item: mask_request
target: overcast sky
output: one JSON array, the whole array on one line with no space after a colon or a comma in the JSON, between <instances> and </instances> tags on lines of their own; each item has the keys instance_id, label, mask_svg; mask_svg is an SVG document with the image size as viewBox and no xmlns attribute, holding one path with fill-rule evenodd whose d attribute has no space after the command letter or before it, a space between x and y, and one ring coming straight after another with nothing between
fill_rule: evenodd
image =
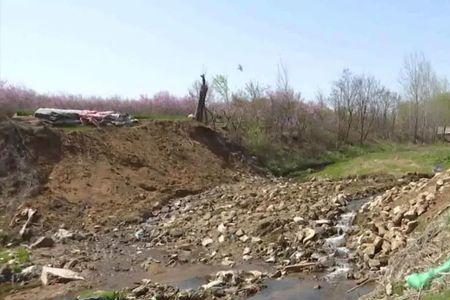
<instances>
[{"instance_id":1,"label":"overcast sky","mask_svg":"<svg viewBox=\"0 0 450 300\"><path fill-rule=\"evenodd\" d=\"M40 92L69 93L104 96L115 95L130 97L166 90L177 95L184 95L195 79L204 71L209 76L220 73L227 75L233 89L241 87L250 80L272 85L276 79L277 65L281 60L288 68L292 85L307 98L312 98L319 89L327 93L330 85L346 66L353 71L373 74L390 88L398 90L399 71L405 54L420 50L430 59L439 74L446 76L450 73L450 1L317 1L210 0L206 1L181 0L177 1L114 0L1 0L0 36L0 79L32 88ZM243 65L243 73L237 69L238 64Z\"/></svg>"}]
</instances>

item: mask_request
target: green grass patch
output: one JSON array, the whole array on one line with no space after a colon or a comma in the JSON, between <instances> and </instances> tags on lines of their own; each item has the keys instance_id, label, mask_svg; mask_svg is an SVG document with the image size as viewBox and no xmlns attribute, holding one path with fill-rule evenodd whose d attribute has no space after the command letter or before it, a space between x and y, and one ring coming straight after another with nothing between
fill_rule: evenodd
<instances>
[{"instance_id":1,"label":"green grass patch","mask_svg":"<svg viewBox=\"0 0 450 300\"><path fill-rule=\"evenodd\" d=\"M115 291L96 291L88 290L83 292L76 298L79 299L85 299L94 297L98 298L102 300L125 300L125 297L123 293Z\"/></svg>"},{"instance_id":2,"label":"green grass patch","mask_svg":"<svg viewBox=\"0 0 450 300\"><path fill-rule=\"evenodd\" d=\"M396 283L392 284L392 291L394 295L401 296L403 295L406 288L405 289L405 284L401 282L394 282Z\"/></svg>"},{"instance_id":3,"label":"green grass patch","mask_svg":"<svg viewBox=\"0 0 450 300\"><path fill-rule=\"evenodd\" d=\"M422 298L424 300L446 300L450 299L450 289L444 291L442 291L438 293L435 293L427 295Z\"/></svg>"},{"instance_id":4,"label":"green grass patch","mask_svg":"<svg viewBox=\"0 0 450 300\"><path fill-rule=\"evenodd\" d=\"M163 120L172 121L181 120L185 120L189 119L185 116L179 115L133 115L133 117L139 120Z\"/></svg>"},{"instance_id":5,"label":"green grass patch","mask_svg":"<svg viewBox=\"0 0 450 300\"><path fill-rule=\"evenodd\" d=\"M34 111L24 110L19 110L17 111L16 112L17 116L32 116L34 115Z\"/></svg>"},{"instance_id":6,"label":"green grass patch","mask_svg":"<svg viewBox=\"0 0 450 300\"><path fill-rule=\"evenodd\" d=\"M334 179L355 175L362 175L378 173L387 174L398 176L410 172L431 173L434 167L441 163L445 169L450 167L450 145L446 144L419 145L381 144L364 147L351 147L343 150L328 154L329 159L335 163L326 167L322 170L313 174L313 176L325 178L326 177Z\"/></svg>"},{"instance_id":7,"label":"green grass patch","mask_svg":"<svg viewBox=\"0 0 450 300\"><path fill-rule=\"evenodd\" d=\"M21 265L30 261L30 252L25 248L18 248L14 249L0 249L0 265L6 264L7 263L12 261L11 266L14 272L20 272L21 270Z\"/></svg>"}]
</instances>

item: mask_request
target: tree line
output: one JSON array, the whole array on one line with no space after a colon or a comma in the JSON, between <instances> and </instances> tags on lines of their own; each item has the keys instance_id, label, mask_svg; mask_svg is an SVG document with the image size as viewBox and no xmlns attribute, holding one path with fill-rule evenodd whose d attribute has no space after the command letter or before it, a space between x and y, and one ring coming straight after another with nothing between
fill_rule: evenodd
<instances>
[{"instance_id":1,"label":"tree line","mask_svg":"<svg viewBox=\"0 0 450 300\"><path fill-rule=\"evenodd\" d=\"M318 148L327 149L349 144L365 144L380 140L419 143L435 142L439 139L438 130L450 125L450 95L446 79L437 76L430 63L422 54L415 53L405 58L399 79L402 89L400 93L390 90L371 74L355 74L348 69L344 69L340 76L332 84L329 94L318 93L314 101L307 101L291 87L285 66L280 66L277 81L274 88L265 87L255 82L248 82L243 89L233 93L230 90L227 77L219 74L213 78L209 106L214 112L217 121L238 141L243 141L258 149L280 144L288 149L299 144L303 149L312 148L314 152Z\"/></svg>"},{"instance_id":2,"label":"tree line","mask_svg":"<svg viewBox=\"0 0 450 300\"><path fill-rule=\"evenodd\" d=\"M440 138L438 128L442 133L450 124L450 96L447 80L438 76L429 61L421 54L415 53L405 58L400 77L401 89L397 92L389 89L373 76L368 74L356 74L346 68L331 85L329 94L317 93L315 99L305 100L301 93L295 90L291 85L287 68L280 63L276 83L271 87L252 81L248 82L240 90L231 91L227 76L218 74L207 81L209 87L206 102L208 122L212 125L224 129L232 139L262 152L273 151L275 147L282 152L297 149L313 153L350 144L364 144L379 140L419 143L435 142ZM74 95L50 95L40 94L29 89L0 82L0 112L11 114L17 111L31 111L39 107L69 108L99 110L114 110L133 114L156 115L176 115L185 116L194 113L201 85L198 80L184 97L177 97L167 92L158 93L151 97L143 95L137 99L86 97Z\"/></svg>"}]
</instances>

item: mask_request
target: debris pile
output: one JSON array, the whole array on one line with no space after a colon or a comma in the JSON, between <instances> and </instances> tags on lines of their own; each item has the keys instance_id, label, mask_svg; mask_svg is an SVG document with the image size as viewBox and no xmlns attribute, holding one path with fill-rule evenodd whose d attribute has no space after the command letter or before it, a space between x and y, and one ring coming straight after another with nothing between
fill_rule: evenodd
<instances>
[{"instance_id":1,"label":"debris pile","mask_svg":"<svg viewBox=\"0 0 450 300\"><path fill-rule=\"evenodd\" d=\"M40 108L35 111L34 116L46 123L53 125L86 125L103 126L107 125L124 126L129 126L137 123L139 121L137 120L127 114L122 114L111 111L102 111L80 110L66 109L44 108Z\"/></svg>"},{"instance_id":2,"label":"debris pile","mask_svg":"<svg viewBox=\"0 0 450 300\"><path fill-rule=\"evenodd\" d=\"M357 179L348 179L336 182L326 181L319 181L303 183L275 179L271 180L255 177L234 186L229 185L217 187L199 195L185 197L172 202L165 206L154 205L151 217L139 228L139 238L153 247L166 247L174 252L173 263L192 262L219 264L225 266L231 266L254 260L275 264L280 269L280 275L291 272L316 271L335 266L334 252L330 255L323 242L328 238L336 236L340 230L338 225L339 217L345 210L347 205L351 200L375 193L378 188L400 184L394 180L379 180L375 178ZM343 187L351 187L356 192L352 194L342 193ZM195 257L191 254L195 251L201 253Z\"/></svg>"},{"instance_id":3,"label":"debris pile","mask_svg":"<svg viewBox=\"0 0 450 300\"><path fill-rule=\"evenodd\" d=\"M256 271L219 271L209 279L207 283L196 289L182 290L172 286L155 283L147 279L142 280L142 284L131 290L130 294L136 299L153 299L176 300L190 300L213 299L218 298L226 300L227 299L246 298L260 291L263 287L263 280L267 278L267 274Z\"/></svg>"},{"instance_id":4,"label":"debris pile","mask_svg":"<svg viewBox=\"0 0 450 300\"><path fill-rule=\"evenodd\" d=\"M391 254L405 247L408 241L408 237L419 225L419 217L425 214L431 207L435 206L437 194L440 194L450 182L450 176L441 174L436 178L431 179L423 178L416 182L412 182L402 187L394 187L380 195L376 196L373 200L365 204L360 210L360 230L354 234L348 242L348 248L355 250L357 263L360 270L368 270L375 275L380 275L385 271Z\"/></svg>"}]
</instances>

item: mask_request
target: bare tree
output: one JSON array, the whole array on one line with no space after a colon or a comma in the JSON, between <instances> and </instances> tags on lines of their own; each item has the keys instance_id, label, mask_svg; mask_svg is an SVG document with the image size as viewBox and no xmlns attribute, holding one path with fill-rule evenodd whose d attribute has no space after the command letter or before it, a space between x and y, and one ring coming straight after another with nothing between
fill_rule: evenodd
<instances>
[{"instance_id":1,"label":"bare tree","mask_svg":"<svg viewBox=\"0 0 450 300\"><path fill-rule=\"evenodd\" d=\"M372 76L358 76L354 78L354 80L359 92L356 97L355 105L356 107L358 118L359 143L363 144L367 138L374 122L379 112L380 108L380 100L383 93L384 89L376 79Z\"/></svg>"},{"instance_id":2,"label":"bare tree","mask_svg":"<svg viewBox=\"0 0 450 300\"><path fill-rule=\"evenodd\" d=\"M200 88L198 104L195 115L195 119L200 122L204 121L203 120L206 115L206 98L208 90L208 87L206 83L205 74L201 74L202 83Z\"/></svg>"},{"instance_id":3,"label":"bare tree","mask_svg":"<svg viewBox=\"0 0 450 300\"><path fill-rule=\"evenodd\" d=\"M230 100L231 95L230 94L230 90L228 82L228 78L224 75L216 75L213 79L213 86L217 93L221 96L222 100L227 104Z\"/></svg>"},{"instance_id":4,"label":"bare tree","mask_svg":"<svg viewBox=\"0 0 450 300\"><path fill-rule=\"evenodd\" d=\"M250 81L245 84L245 93L248 98L252 101L263 98L264 95L267 89L267 88L262 86L257 82Z\"/></svg>"},{"instance_id":5,"label":"bare tree","mask_svg":"<svg viewBox=\"0 0 450 300\"><path fill-rule=\"evenodd\" d=\"M420 53L413 53L405 58L400 80L403 86L406 99L410 101L410 138L415 143L420 139L419 132L421 118L423 114L423 103L426 101L431 99L438 86L437 76L433 70L430 62L426 59L424 55Z\"/></svg>"},{"instance_id":6,"label":"bare tree","mask_svg":"<svg viewBox=\"0 0 450 300\"><path fill-rule=\"evenodd\" d=\"M355 105L356 98L359 92L360 87L360 83L348 69L345 68L341 76L333 85L330 98L330 102L332 103L336 116L337 122L337 141L347 143L349 139L349 135L354 121Z\"/></svg>"},{"instance_id":7,"label":"bare tree","mask_svg":"<svg viewBox=\"0 0 450 300\"><path fill-rule=\"evenodd\" d=\"M400 96L396 93L390 91L384 88L379 99L380 110L379 127L380 134L382 138L387 139L392 139L394 133L397 115L398 105L400 101Z\"/></svg>"},{"instance_id":8,"label":"bare tree","mask_svg":"<svg viewBox=\"0 0 450 300\"><path fill-rule=\"evenodd\" d=\"M280 61L279 65L278 63L277 84L277 90L280 91L286 92L286 93L292 90L289 79L289 73L287 67Z\"/></svg>"}]
</instances>

